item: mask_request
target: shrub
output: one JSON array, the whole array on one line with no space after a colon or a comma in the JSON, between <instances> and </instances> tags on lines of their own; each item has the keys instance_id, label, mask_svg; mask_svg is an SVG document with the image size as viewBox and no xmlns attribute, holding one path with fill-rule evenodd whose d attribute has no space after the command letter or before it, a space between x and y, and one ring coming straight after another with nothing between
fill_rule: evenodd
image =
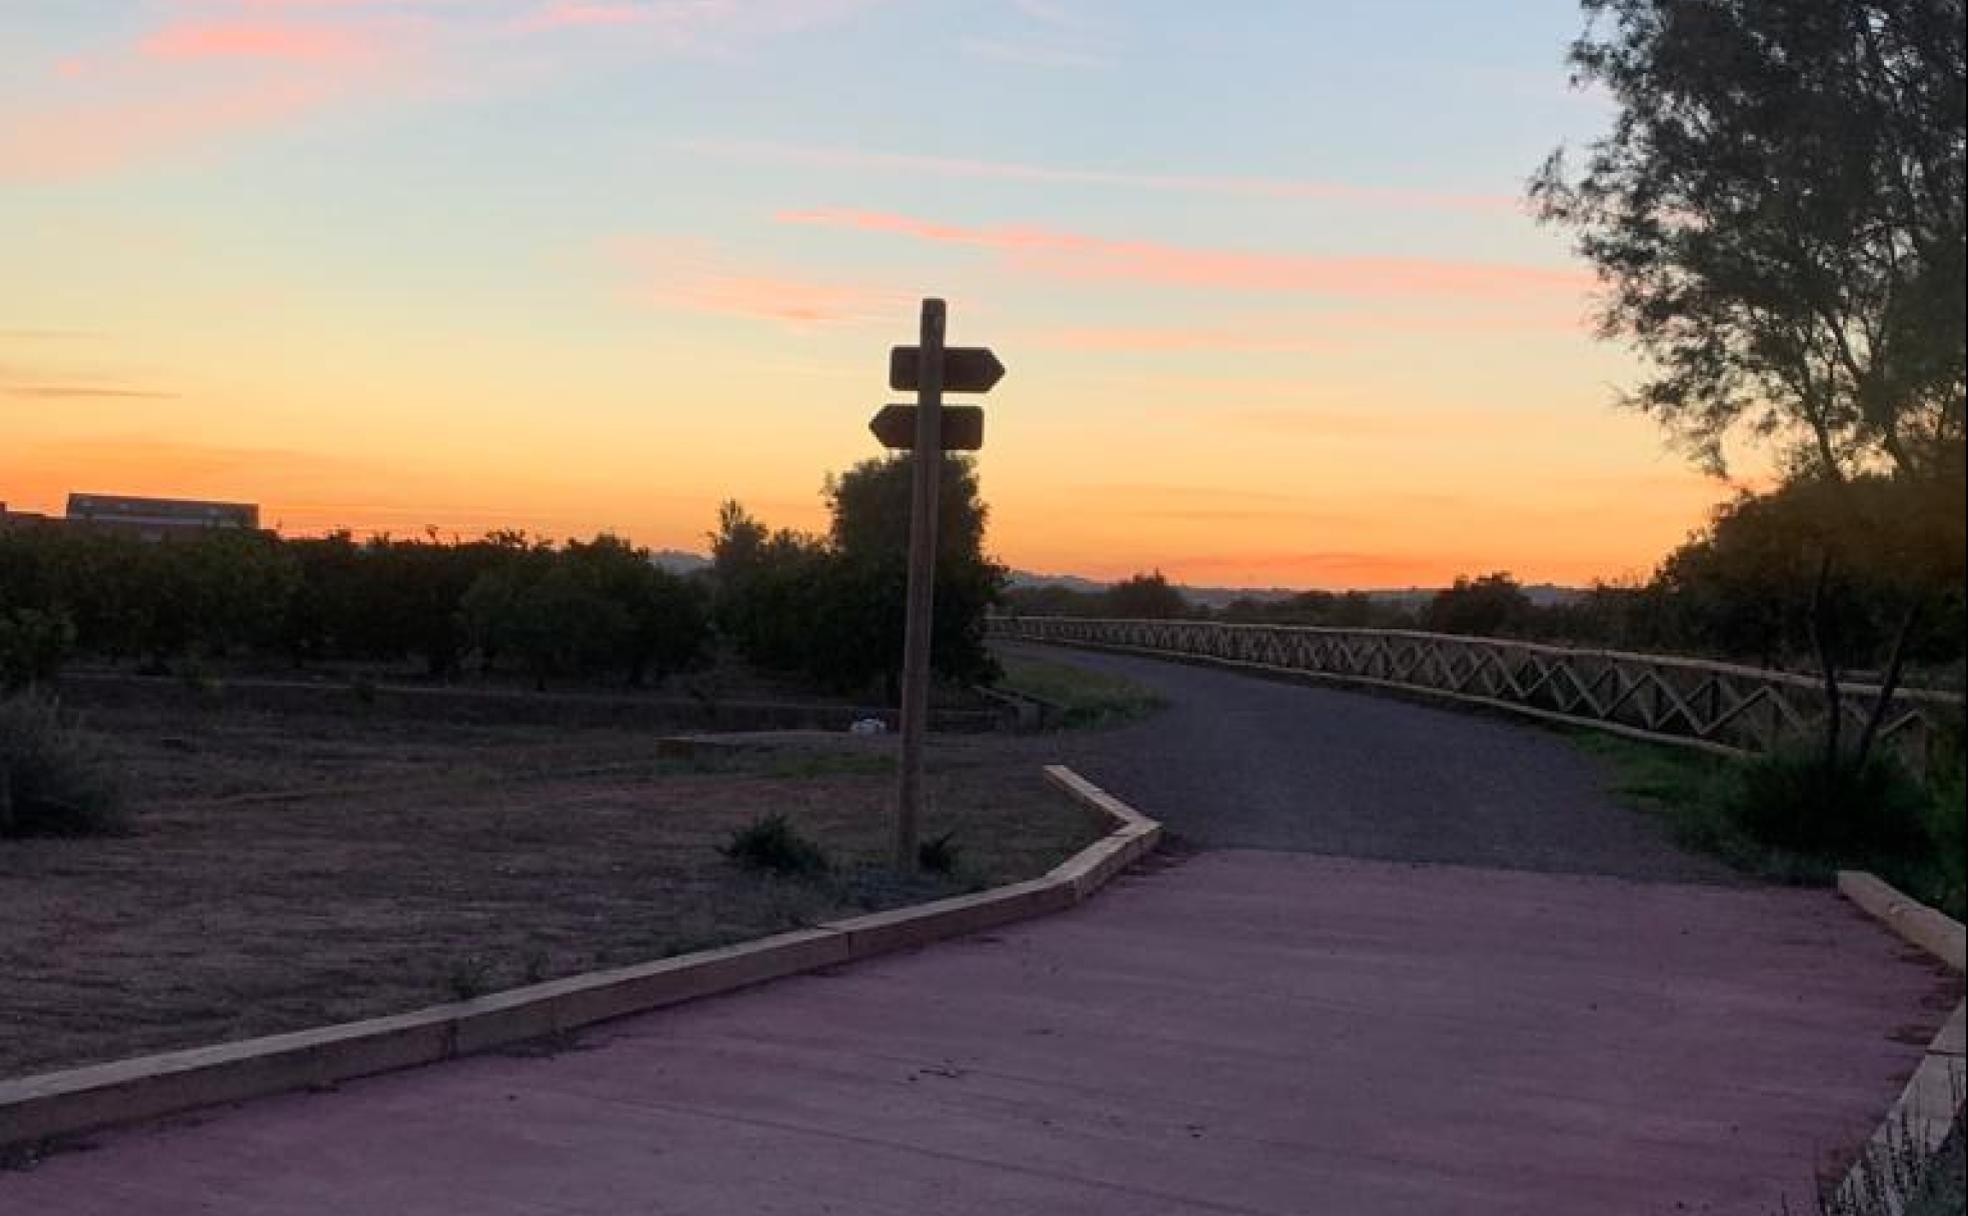
<instances>
[{"instance_id":1,"label":"shrub","mask_svg":"<svg viewBox=\"0 0 1968 1216\"><path fill-rule=\"evenodd\" d=\"M453 959L447 968L444 978L444 986L453 999L460 1001L471 1000L492 990L493 982L492 966L489 960L478 954L466 954Z\"/></svg>"},{"instance_id":2,"label":"shrub","mask_svg":"<svg viewBox=\"0 0 1968 1216\"><path fill-rule=\"evenodd\" d=\"M0 692L9 692L37 684L52 683L74 644L77 632L67 614L26 608L0 610Z\"/></svg>"},{"instance_id":3,"label":"shrub","mask_svg":"<svg viewBox=\"0 0 1968 1216\"><path fill-rule=\"evenodd\" d=\"M725 857L746 868L797 876L823 873L831 867L823 850L798 832L784 814L776 813L758 819L734 832L730 840L721 850Z\"/></svg>"},{"instance_id":4,"label":"shrub","mask_svg":"<svg viewBox=\"0 0 1968 1216\"><path fill-rule=\"evenodd\" d=\"M91 737L64 719L54 701L33 695L0 700L0 837L81 836L118 830L124 822L121 792Z\"/></svg>"},{"instance_id":5,"label":"shrub","mask_svg":"<svg viewBox=\"0 0 1968 1216\"><path fill-rule=\"evenodd\" d=\"M960 863L962 848L955 840L955 832L951 831L932 839L921 841L918 850L918 862L925 871L940 875L951 875L955 873Z\"/></svg>"},{"instance_id":6,"label":"shrub","mask_svg":"<svg viewBox=\"0 0 1968 1216\"><path fill-rule=\"evenodd\" d=\"M1931 782L1926 821L1938 870L1933 893L1940 909L1960 920L1968 906L1968 780L1958 759L1953 768L1936 776Z\"/></svg>"},{"instance_id":7,"label":"shrub","mask_svg":"<svg viewBox=\"0 0 1968 1216\"><path fill-rule=\"evenodd\" d=\"M1729 815L1746 834L1766 845L1810 857L1832 859L1848 864L1920 857L1928 845L1925 821L1929 794L1899 763L1880 756L1861 764L1826 765L1821 754L1790 750L1745 763L1728 798Z\"/></svg>"}]
</instances>

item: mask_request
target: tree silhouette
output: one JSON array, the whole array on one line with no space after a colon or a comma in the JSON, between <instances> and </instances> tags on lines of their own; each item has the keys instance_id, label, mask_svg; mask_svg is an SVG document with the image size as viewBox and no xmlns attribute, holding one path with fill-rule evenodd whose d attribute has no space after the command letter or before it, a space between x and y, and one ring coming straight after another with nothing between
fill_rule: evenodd
<instances>
[{"instance_id":1,"label":"tree silhouette","mask_svg":"<svg viewBox=\"0 0 1968 1216\"><path fill-rule=\"evenodd\" d=\"M1834 480L1882 461L1903 474L1922 474L1963 442L1964 360L1964 5L1958 0L1584 0L1589 26L1570 52L1577 80L1605 87L1620 108L1612 132L1590 147L1582 172L1574 177L1560 148L1530 186L1532 202L1543 220L1571 230L1609 289L1600 319L1605 333L1634 341L1657 370L1629 399L1665 423L1712 467L1722 467L1724 439L1739 426L1779 443L1799 466Z\"/></svg>"},{"instance_id":2,"label":"tree silhouette","mask_svg":"<svg viewBox=\"0 0 1968 1216\"><path fill-rule=\"evenodd\" d=\"M1628 399L1668 426L1710 469L1723 469L1725 440L1743 430L1777 446L1795 480L1820 482L1829 493L1801 492L1817 522L1802 533L1814 562L1809 619L1829 708L1825 767L1842 764L1837 589L1858 549L1842 541L1859 527L1907 525L1851 481L1880 470L1914 486L1912 500L1938 499L1963 511L1964 388L1968 388L1968 227L1963 226L1968 114L1963 0L1583 0L1589 27L1570 52L1578 80L1605 87L1620 108L1611 133L1591 146L1582 173L1572 176L1561 148L1531 182L1531 200L1543 219L1571 230L1608 288L1600 318L1603 333L1633 342L1655 371ZM1900 595L1883 688L1851 758L1863 766L1920 625L1944 584L1895 578ZM1918 569L1945 570L1949 560L1918 558Z\"/></svg>"},{"instance_id":3,"label":"tree silhouette","mask_svg":"<svg viewBox=\"0 0 1968 1216\"><path fill-rule=\"evenodd\" d=\"M1194 608L1178 589L1171 585L1159 569L1149 573L1138 573L1112 585L1104 593L1106 611L1113 616L1126 619L1169 619L1194 615Z\"/></svg>"}]
</instances>

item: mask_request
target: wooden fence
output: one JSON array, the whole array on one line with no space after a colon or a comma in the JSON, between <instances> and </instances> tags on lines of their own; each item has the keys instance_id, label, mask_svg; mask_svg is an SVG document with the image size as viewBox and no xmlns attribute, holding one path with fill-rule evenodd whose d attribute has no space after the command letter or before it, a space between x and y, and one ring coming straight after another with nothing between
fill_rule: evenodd
<instances>
[{"instance_id":1,"label":"wooden fence","mask_svg":"<svg viewBox=\"0 0 1968 1216\"><path fill-rule=\"evenodd\" d=\"M1553 646L1521 641L1408 631L1236 624L1182 620L1120 620L1053 617L995 617L989 625L993 637L1127 651L1423 694L1669 743L1734 754L1765 752L1787 743L1822 739L1828 710L1824 688L1815 676L1685 658ZM1902 689L1895 694L1881 725L1881 740L1919 768L1926 768L1939 734L1961 719L1963 699L1955 693ZM1856 738L1881 694L1875 685L1843 685L1840 706L1850 740Z\"/></svg>"}]
</instances>

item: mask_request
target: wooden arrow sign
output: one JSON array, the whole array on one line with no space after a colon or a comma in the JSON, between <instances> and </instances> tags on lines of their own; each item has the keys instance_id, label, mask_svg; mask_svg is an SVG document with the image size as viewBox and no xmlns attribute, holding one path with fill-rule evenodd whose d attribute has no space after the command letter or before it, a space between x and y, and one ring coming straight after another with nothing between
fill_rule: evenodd
<instances>
[{"instance_id":1,"label":"wooden arrow sign","mask_svg":"<svg viewBox=\"0 0 1968 1216\"><path fill-rule=\"evenodd\" d=\"M947 406L942 408L940 421L941 445L944 451L975 451L981 449L983 441L983 410L976 406ZM918 406L905 404L888 404L870 420L870 430L885 447L896 450L914 449Z\"/></svg>"},{"instance_id":2,"label":"wooden arrow sign","mask_svg":"<svg viewBox=\"0 0 1968 1216\"><path fill-rule=\"evenodd\" d=\"M970 393L987 393L1003 376L1006 370L990 348L970 348L950 347L943 351L943 390L947 392ZM899 346L891 349L889 384L892 391L917 391L919 387L920 348L916 346Z\"/></svg>"}]
</instances>

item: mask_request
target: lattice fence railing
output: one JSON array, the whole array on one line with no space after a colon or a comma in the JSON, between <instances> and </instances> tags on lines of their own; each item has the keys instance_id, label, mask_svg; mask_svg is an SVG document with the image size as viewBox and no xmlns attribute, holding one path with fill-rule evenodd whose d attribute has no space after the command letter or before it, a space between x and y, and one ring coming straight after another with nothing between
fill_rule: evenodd
<instances>
[{"instance_id":1,"label":"lattice fence railing","mask_svg":"<svg viewBox=\"0 0 1968 1216\"><path fill-rule=\"evenodd\" d=\"M1763 752L1788 742L1823 738L1828 699L1814 676L1684 658L1560 647L1519 641L1406 631L1230 624L1205 621L998 617L989 626L995 637L1124 650L1296 673L1352 684L1407 690L1670 742L1729 752ZM1963 714L1960 695L1903 689L1894 696L1881 728L1881 739L1918 767L1925 767L1940 729ZM1881 695L1875 685L1844 685L1839 708L1854 739Z\"/></svg>"}]
</instances>

